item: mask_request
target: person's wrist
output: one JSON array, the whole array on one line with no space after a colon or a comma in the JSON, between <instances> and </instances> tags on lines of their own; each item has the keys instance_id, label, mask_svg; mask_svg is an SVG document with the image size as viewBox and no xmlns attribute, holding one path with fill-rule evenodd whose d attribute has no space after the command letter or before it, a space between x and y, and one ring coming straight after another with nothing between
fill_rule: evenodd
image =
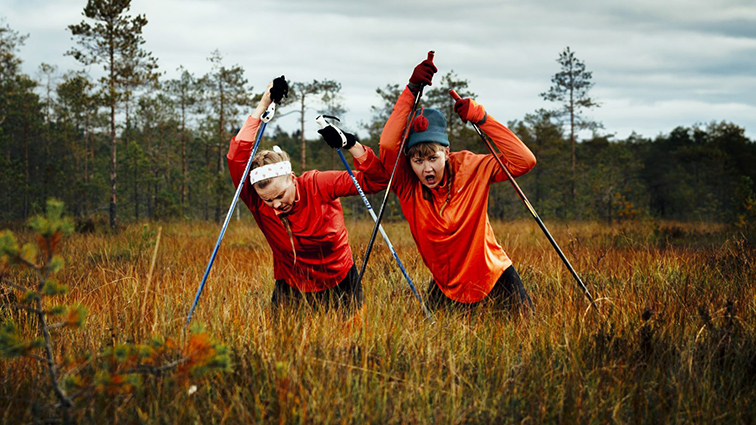
<instances>
[{"instance_id":1,"label":"person's wrist","mask_svg":"<svg viewBox=\"0 0 756 425\"><path fill-rule=\"evenodd\" d=\"M266 111L268 106L264 103L266 102L260 101L254 111L252 112L251 116L254 118L260 119L261 118L263 113Z\"/></svg>"},{"instance_id":2,"label":"person's wrist","mask_svg":"<svg viewBox=\"0 0 756 425\"><path fill-rule=\"evenodd\" d=\"M345 135L346 139L346 142L344 146L346 149L350 149L355 146L355 145L358 141L354 135L350 133L346 133Z\"/></svg>"},{"instance_id":3,"label":"person's wrist","mask_svg":"<svg viewBox=\"0 0 756 425\"><path fill-rule=\"evenodd\" d=\"M352 157L359 161L359 160L363 160L368 157L367 156L367 148L363 145L358 142L356 142L354 146L353 146L348 149L349 151L352 155Z\"/></svg>"}]
</instances>

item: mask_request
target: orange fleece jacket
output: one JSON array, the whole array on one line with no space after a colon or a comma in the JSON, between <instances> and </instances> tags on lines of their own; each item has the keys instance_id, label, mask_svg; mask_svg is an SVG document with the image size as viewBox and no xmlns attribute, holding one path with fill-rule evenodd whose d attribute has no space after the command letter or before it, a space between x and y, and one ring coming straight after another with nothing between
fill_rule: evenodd
<instances>
[{"instance_id":1,"label":"orange fleece jacket","mask_svg":"<svg viewBox=\"0 0 756 425\"><path fill-rule=\"evenodd\" d=\"M406 87L394 107L393 111L382 132L380 142L380 159L389 174L393 168L396 158L400 155L393 188L399 199L402 210L422 258L442 292L450 299L465 303L478 302L487 296L505 269L513 264L494 236L487 213L489 189L492 183L507 180L506 176L492 155L479 155L468 151L450 152L444 182L448 181L450 170L453 177L450 200L441 215L440 211L447 198L449 187L445 184L433 190L424 189L432 194L430 201L423 197L423 185L414 173L408 160L399 150L401 139L415 97L412 93ZM494 142L501 152L501 159L515 177L527 173L536 163L534 155L510 130L498 122L489 114L484 123L479 126Z\"/></svg>"}]
</instances>

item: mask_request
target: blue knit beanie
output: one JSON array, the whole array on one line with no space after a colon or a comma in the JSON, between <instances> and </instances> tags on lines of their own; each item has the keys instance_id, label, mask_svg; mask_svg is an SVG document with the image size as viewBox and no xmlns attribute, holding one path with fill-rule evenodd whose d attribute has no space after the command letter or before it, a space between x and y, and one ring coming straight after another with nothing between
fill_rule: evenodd
<instances>
[{"instance_id":1,"label":"blue knit beanie","mask_svg":"<svg viewBox=\"0 0 756 425\"><path fill-rule=\"evenodd\" d=\"M422 108L416 111L415 117L412 122L408 139L405 146L405 153L413 146L419 143L430 142L434 142L444 146L450 145L446 131L447 122L444 116L440 111L430 108Z\"/></svg>"}]
</instances>

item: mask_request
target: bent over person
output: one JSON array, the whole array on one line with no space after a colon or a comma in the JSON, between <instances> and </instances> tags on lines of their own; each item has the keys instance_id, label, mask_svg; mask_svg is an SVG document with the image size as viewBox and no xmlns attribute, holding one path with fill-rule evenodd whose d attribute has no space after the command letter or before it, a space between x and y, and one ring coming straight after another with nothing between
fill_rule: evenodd
<instances>
[{"instance_id":1,"label":"bent over person","mask_svg":"<svg viewBox=\"0 0 756 425\"><path fill-rule=\"evenodd\" d=\"M523 306L532 310L532 303L512 262L495 238L487 213L489 191L492 184L506 180L506 175L501 169L493 155L479 155L469 151L451 152L446 129L446 119L440 111L428 108L417 109L403 152L399 152L401 141L416 94L422 84L430 85L437 69L429 57L415 68L408 85L401 94L382 132L380 140L381 161L389 174L400 154L393 186L419 251L432 276L427 297L429 304L437 307L441 305L474 306L487 299L498 306L515 309ZM536 162L534 155L511 131L485 112L483 107L470 99L460 99L454 107L462 120L477 123L502 152L501 158L514 176L520 176L532 169Z\"/></svg>"},{"instance_id":2,"label":"bent over person","mask_svg":"<svg viewBox=\"0 0 756 425\"><path fill-rule=\"evenodd\" d=\"M292 171L288 155L280 150L264 150L255 155L249 177L244 183L240 197L251 211L272 250L275 284L272 296L273 309L284 303L305 301L311 305L335 305L358 309L362 306L363 293L348 240L340 197L358 195L348 172L311 170L296 176ZM251 153L262 115L271 102L270 84L260 102L231 142L227 156L230 173L235 184L239 182ZM344 146L354 157L356 178L365 192L374 193L385 188L388 179L381 164L372 149L357 142L352 134L346 133L347 142ZM337 134L321 133L329 145L342 147L341 137Z\"/></svg>"}]
</instances>

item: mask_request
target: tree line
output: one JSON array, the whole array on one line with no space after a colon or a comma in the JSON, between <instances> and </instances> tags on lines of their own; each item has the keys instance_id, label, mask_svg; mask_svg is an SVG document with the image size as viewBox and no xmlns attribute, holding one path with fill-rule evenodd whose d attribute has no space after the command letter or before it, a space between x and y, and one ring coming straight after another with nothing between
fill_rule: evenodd
<instances>
[{"instance_id":1,"label":"tree line","mask_svg":"<svg viewBox=\"0 0 756 425\"><path fill-rule=\"evenodd\" d=\"M143 49L142 30L148 21L143 15L128 16L130 0L89 0L84 10L85 21L68 26L76 44L66 53L86 65L100 65L103 73L97 80L83 71L60 72L54 65L41 64L35 77L22 73L19 52L27 38L0 21L0 158L0 221L20 221L41 210L49 197L61 199L81 223L99 222L115 229L119 220L167 219L182 218L220 221L233 193L224 161L228 142L257 99L240 66L226 64L220 51L210 52L211 71L200 77L181 66L175 79L162 78L156 58ZM541 109L515 120L492 113L527 144L539 160L536 168L518 181L541 216L563 219L598 219L610 222L653 216L665 219L752 222L756 214L756 146L735 123L715 122L678 128L650 139L633 134L624 140L616 139L584 115L586 110L601 105L590 96L592 74L568 47L556 59L560 67L542 98L556 103L553 110ZM340 84L332 79L308 82L290 81L291 92L281 111L299 114L300 128L290 133L273 124L266 134L265 146L279 145L291 155L295 170L341 168L336 154L322 143L311 143L304 133L304 122L319 113L341 114L345 111ZM452 149L486 153L474 131L457 118L447 92L453 87L461 96L474 97L467 82L452 71L442 76L423 94L423 106L437 108L447 116ZM391 84L376 89L377 99L370 122L361 124L368 136L364 142L377 149L380 132L403 86ZM516 195L504 184L493 188L489 210L492 217L509 219L526 215ZM343 200L346 213L364 214L360 200ZM592 137L577 140L578 130L592 130ZM398 206L386 210L398 217Z\"/></svg>"}]
</instances>

